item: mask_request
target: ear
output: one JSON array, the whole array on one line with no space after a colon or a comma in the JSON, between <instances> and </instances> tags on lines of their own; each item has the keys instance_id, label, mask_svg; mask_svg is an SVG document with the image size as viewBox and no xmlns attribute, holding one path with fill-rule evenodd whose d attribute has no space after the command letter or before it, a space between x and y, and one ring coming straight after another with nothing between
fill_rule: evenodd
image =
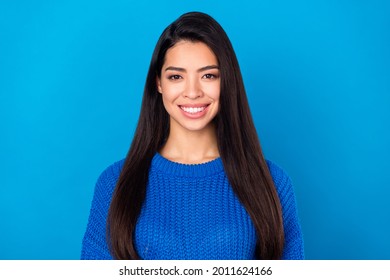
<instances>
[{"instance_id":1,"label":"ear","mask_svg":"<svg viewBox=\"0 0 390 280\"><path fill-rule=\"evenodd\" d=\"M161 79L160 81L159 77L156 77L156 81L157 89L160 94L162 94Z\"/></svg>"}]
</instances>

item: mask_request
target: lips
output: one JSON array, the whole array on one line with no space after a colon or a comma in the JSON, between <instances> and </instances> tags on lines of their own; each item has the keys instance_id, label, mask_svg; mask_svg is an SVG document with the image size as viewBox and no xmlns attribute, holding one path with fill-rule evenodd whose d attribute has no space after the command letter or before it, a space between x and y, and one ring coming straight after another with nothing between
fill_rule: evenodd
<instances>
[{"instance_id":1,"label":"lips","mask_svg":"<svg viewBox=\"0 0 390 280\"><path fill-rule=\"evenodd\" d=\"M185 112L189 114L194 114L194 115L198 113L203 112L210 104L196 104L192 105L179 105L180 109Z\"/></svg>"},{"instance_id":2,"label":"lips","mask_svg":"<svg viewBox=\"0 0 390 280\"><path fill-rule=\"evenodd\" d=\"M206 115L210 104L185 104L177 106L180 108L180 109L183 115L188 118L193 120L202 118Z\"/></svg>"}]
</instances>

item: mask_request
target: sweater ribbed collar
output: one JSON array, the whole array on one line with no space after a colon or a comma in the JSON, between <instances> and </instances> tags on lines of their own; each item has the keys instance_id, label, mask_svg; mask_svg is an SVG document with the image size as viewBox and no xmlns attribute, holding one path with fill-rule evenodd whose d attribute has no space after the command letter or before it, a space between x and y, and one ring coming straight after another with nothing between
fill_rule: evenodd
<instances>
[{"instance_id":1,"label":"sweater ribbed collar","mask_svg":"<svg viewBox=\"0 0 390 280\"><path fill-rule=\"evenodd\" d=\"M208 162L197 164L186 164L174 162L167 159L158 153L156 153L152 160L151 169L155 168L157 170L166 174L183 177L203 177L212 175L223 171L223 165L222 161L220 157Z\"/></svg>"}]
</instances>

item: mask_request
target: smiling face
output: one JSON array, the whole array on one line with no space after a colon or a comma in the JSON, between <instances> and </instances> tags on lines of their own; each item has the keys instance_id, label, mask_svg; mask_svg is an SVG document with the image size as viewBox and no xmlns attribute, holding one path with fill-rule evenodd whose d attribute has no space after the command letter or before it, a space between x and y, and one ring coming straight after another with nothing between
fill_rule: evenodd
<instances>
[{"instance_id":1,"label":"smiling face","mask_svg":"<svg viewBox=\"0 0 390 280\"><path fill-rule=\"evenodd\" d=\"M200 42L180 41L166 52L165 59L161 72L161 76L157 80L158 90L162 95L163 103L166 110L170 116L170 126L171 132L177 129L183 129L189 131L199 131L210 128L211 122L217 114L219 106L220 86L220 73L217 58L211 50L206 44Z\"/></svg>"}]
</instances>

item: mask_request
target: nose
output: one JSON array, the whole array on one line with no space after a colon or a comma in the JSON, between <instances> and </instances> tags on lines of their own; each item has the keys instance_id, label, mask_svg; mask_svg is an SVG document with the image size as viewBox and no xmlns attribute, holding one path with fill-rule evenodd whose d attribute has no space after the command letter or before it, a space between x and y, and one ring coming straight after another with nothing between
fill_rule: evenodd
<instances>
[{"instance_id":1,"label":"nose","mask_svg":"<svg viewBox=\"0 0 390 280\"><path fill-rule=\"evenodd\" d=\"M186 87L184 93L184 97L186 97L190 99L196 99L202 96L203 94L200 84L198 80L194 78L192 78L187 80Z\"/></svg>"}]
</instances>

